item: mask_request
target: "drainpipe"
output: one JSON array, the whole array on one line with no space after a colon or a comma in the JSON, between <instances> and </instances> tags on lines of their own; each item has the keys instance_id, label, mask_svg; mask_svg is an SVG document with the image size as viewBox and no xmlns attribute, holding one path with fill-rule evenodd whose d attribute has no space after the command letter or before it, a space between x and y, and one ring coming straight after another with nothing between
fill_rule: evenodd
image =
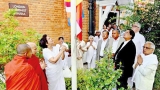
<instances>
[{"instance_id":1,"label":"drainpipe","mask_svg":"<svg viewBox=\"0 0 160 90\"><path fill-rule=\"evenodd\" d=\"M94 23L94 0L89 0L89 9L88 7L89 13L89 33L88 31L89 36L92 35L94 36L94 31L95 33L94 26L95 26Z\"/></svg>"}]
</instances>

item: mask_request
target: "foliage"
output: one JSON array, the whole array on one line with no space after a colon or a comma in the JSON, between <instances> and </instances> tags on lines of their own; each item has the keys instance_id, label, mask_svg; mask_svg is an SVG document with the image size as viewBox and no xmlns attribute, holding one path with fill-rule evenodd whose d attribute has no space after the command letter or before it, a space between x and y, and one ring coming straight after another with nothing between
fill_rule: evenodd
<instances>
[{"instance_id":1,"label":"foliage","mask_svg":"<svg viewBox=\"0 0 160 90\"><path fill-rule=\"evenodd\" d=\"M4 14L4 18L5 18L4 20L0 22L1 26L0 24L0 38L1 36L0 41L1 41L0 44L0 64L3 64L11 60L16 53L16 46L21 43L32 42L30 41L37 42L39 40L40 36L40 34L39 34L35 31L31 29L25 30L21 31L23 30L19 30L15 29L18 27L18 22L14 17L15 12L16 14L16 10L10 10L5 13Z\"/></svg>"},{"instance_id":2,"label":"foliage","mask_svg":"<svg viewBox=\"0 0 160 90\"><path fill-rule=\"evenodd\" d=\"M101 60L97 62L97 67L95 69L79 70L78 71L78 75L77 79L78 85L78 90L111 90L116 87L116 86L118 83L117 79L121 76L122 71L120 70L114 70L114 64L112 59L107 57L107 56L101 59ZM71 90L71 82L70 80L72 79L66 79L66 82L67 90ZM112 54L108 54L108 56L110 55ZM122 90L124 89L119 89Z\"/></svg>"},{"instance_id":3,"label":"foliage","mask_svg":"<svg viewBox=\"0 0 160 90\"><path fill-rule=\"evenodd\" d=\"M128 21L127 22L127 23L123 25L123 29L125 29L125 30L129 28L131 28L132 24L135 22L139 22L142 26L140 33L142 33L145 37L147 41L151 41L157 45L159 45L160 43L156 41L160 39L159 35L160 31L160 25L159 27L160 21L160 2L157 0L155 0L155 2L156 3L152 4L149 3L144 6L146 7L141 7L137 4L136 3L133 5L120 6L119 9L122 10L126 9L126 15L127 13L131 14L125 17L120 17L120 19Z\"/></svg>"},{"instance_id":4,"label":"foliage","mask_svg":"<svg viewBox=\"0 0 160 90\"><path fill-rule=\"evenodd\" d=\"M71 78L65 78L66 90L72 90L71 83Z\"/></svg>"},{"instance_id":5,"label":"foliage","mask_svg":"<svg viewBox=\"0 0 160 90\"><path fill-rule=\"evenodd\" d=\"M0 90L5 90L6 86L5 87L5 83L0 80Z\"/></svg>"},{"instance_id":6,"label":"foliage","mask_svg":"<svg viewBox=\"0 0 160 90\"><path fill-rule=\"evenodd\" d=\"M69 49L71 49L71 43L70 42L66 42L66 44L67 44Z\"/></svg>"},{"instance_id":7,"label":"foliage","mask_svg":"<svg viewBox=\"0 0 160 90\"><path fill-rule=\"evenodd\" d=\"M0 21L0 74L2 73L4 69L4 65L11 60L12 60L12 59L16 53L16 47L18 44L30 42L37 42L39 39L41 35L36 32L36 31L31 29L23 30L24 31L20 30L17 30L18 24L19 26L18 20L15 19L14 16L16 12L16 10L12 9L11 9L6 12L5 12L3 16L4 16L4 20L2 21ZM40 54L37 56L41 56L41 55L40 51L38 54Z\"/></svg>"},{"instance_id":8,"label":"foliage","mask_svg":"<svg viewBox=\"0 0 160 90\"><path fill-rule=\"evenodd\" d=\"M160 78L159 80L160 76L160 64L159 64L156 72L154 84L154 88L158 90L160 89ZM157 56L158 60L160 60L160 49L156 49L155 52L155 53Z\"/></svg>"},{"instance_id":9,"label":"foliage","mask_svg":"<svg viewBox=\"0 0 160 90\"><path fill-rule=\"evenodd\" d=\"M85 75L85 71L80 69L81 70L77 70L77 90L86 90L86 83L84 79ZM66 85L66 89L69 90L71 90L72 86L71 88L71 78L65 78Z\"/></svg>"},{"instance_id":10,"label":"foliage","mask_svg":"<svg viewBox=\"0 0 160 90\"><path fill-rule=\"evenodd\" d=\"M118 83L117 79L120 78L122 71L118 69L119 70L114 70L114 66L113 59L109 58L107 56L103 58L98 62L97 63L97 68L93 69L90 70L86 72L86 76L85 79L87 90L111 90L116 87L116 83L117 85ZM112 55L108 53L107 53L108 56Z\"/></svg>"},{"instance_id":11,"label":"foliage","mask_svg":"<svg viewBox=\"0 0 160 90\"><path fill-rule=\"evenodd\" d=\"M6 84L5 86L4 79L5 81L4 77L4 74L2 72L0 75L0 90L5 90ZM3 81L2 82L2 80L3 80Z\"/></svg>"}]
</instances>

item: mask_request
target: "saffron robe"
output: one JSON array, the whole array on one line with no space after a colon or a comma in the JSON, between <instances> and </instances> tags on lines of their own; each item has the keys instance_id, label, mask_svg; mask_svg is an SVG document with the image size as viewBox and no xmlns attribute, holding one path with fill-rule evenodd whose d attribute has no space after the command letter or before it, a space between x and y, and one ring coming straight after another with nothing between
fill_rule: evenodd
<instances>
[{"instance_id":1,"label":"saffron robe","mask_svg":"<svg viewBox=\"0 0 160 90\"><path fill-rule=\"evenodd\" d=\"M4 71L6 78L6 90L41 90L40 88L40 84L39 77L32 66L28 64L26 57L16 55L12 61L5 65L5 69Z\"/></svg>"},{"instance_id":2,"label":"saffron robe","mask_svg":"<svg viewBox=\"0 0 160 90\"><path fill-rule=\"evenodd\" d=\"M40 66L39 62L39 58L34 55L32 55L32 56L28 61L29 64L34 68L40 79L40 82L41 90L48 90L48 86L46 78L44 73L41 67Z\"/></svg>"}]
</instances>

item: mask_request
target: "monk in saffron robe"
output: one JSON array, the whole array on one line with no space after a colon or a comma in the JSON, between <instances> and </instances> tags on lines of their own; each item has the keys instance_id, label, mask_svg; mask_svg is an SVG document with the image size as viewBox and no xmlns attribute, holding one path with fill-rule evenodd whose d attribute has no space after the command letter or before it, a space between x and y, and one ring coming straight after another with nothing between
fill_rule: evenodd
<instances>
[{"instance_id":1,"label":"monk in saffron robe","mask_svg":"<svg viewBox=\"0 0 160 90\"><path fill-rule=\"evenodd\" d=\"M40 90L40 84L39 77L32 66L27 62L28 58L30 58L32 54L31 47L30 49L29 45L25 44L19 44L17 48L17 52L18 54L14 56L13 60L7 64L6 64L4 72L6 77L6 90Z\"/></svg>"},{"instance_id":2,"label":"monk in saffron robe","mask_svg":"<svg viewBox=\"0 0 160 90\"><path fill-rule=\"evenodd\" d=\"M36 44L32 42L31 42L26 43L31 47L32 52L32 56L28 61L29 64L34 68L36 72L39 76L40 78L40 82L41 90L48 90L48 85L45 75L43 71L44 68L45 70L46 64L45 65L44 60L43 62L39 62L39 58L37 57L36 57L35 53L36 55L37 49Z\"/></svg>"}]
</instances>

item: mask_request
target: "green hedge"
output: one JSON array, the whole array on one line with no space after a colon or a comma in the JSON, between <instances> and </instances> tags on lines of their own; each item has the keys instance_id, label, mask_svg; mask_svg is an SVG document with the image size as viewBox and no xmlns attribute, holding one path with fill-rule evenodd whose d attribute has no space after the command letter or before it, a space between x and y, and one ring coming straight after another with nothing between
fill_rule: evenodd
<instances>
[{"instance_id":1,"label":"green hedge","mask_svg":"<svg viewBox=\"0 0 160 90\"><path fill-rule=\"evenodd\" d=\"M115 72L114 68L114 64L112 59L107 57L106 57L104 58L103 58L99 61L96 62L97 65L95 69L78 70L77 75L77 82L78 84L77 89L80 90L111 90L116 87L117 83L118 84L120 83L116 80L121 76L122 72L121 70L116 70ZM66 86L67 90L71 90L71 79L67 79L69 78L65 79L66 83ZM108 56L110 55L108 54L107 54ZM122 90L124 89L119 89Z\"/></svg>"}]
</instances>

